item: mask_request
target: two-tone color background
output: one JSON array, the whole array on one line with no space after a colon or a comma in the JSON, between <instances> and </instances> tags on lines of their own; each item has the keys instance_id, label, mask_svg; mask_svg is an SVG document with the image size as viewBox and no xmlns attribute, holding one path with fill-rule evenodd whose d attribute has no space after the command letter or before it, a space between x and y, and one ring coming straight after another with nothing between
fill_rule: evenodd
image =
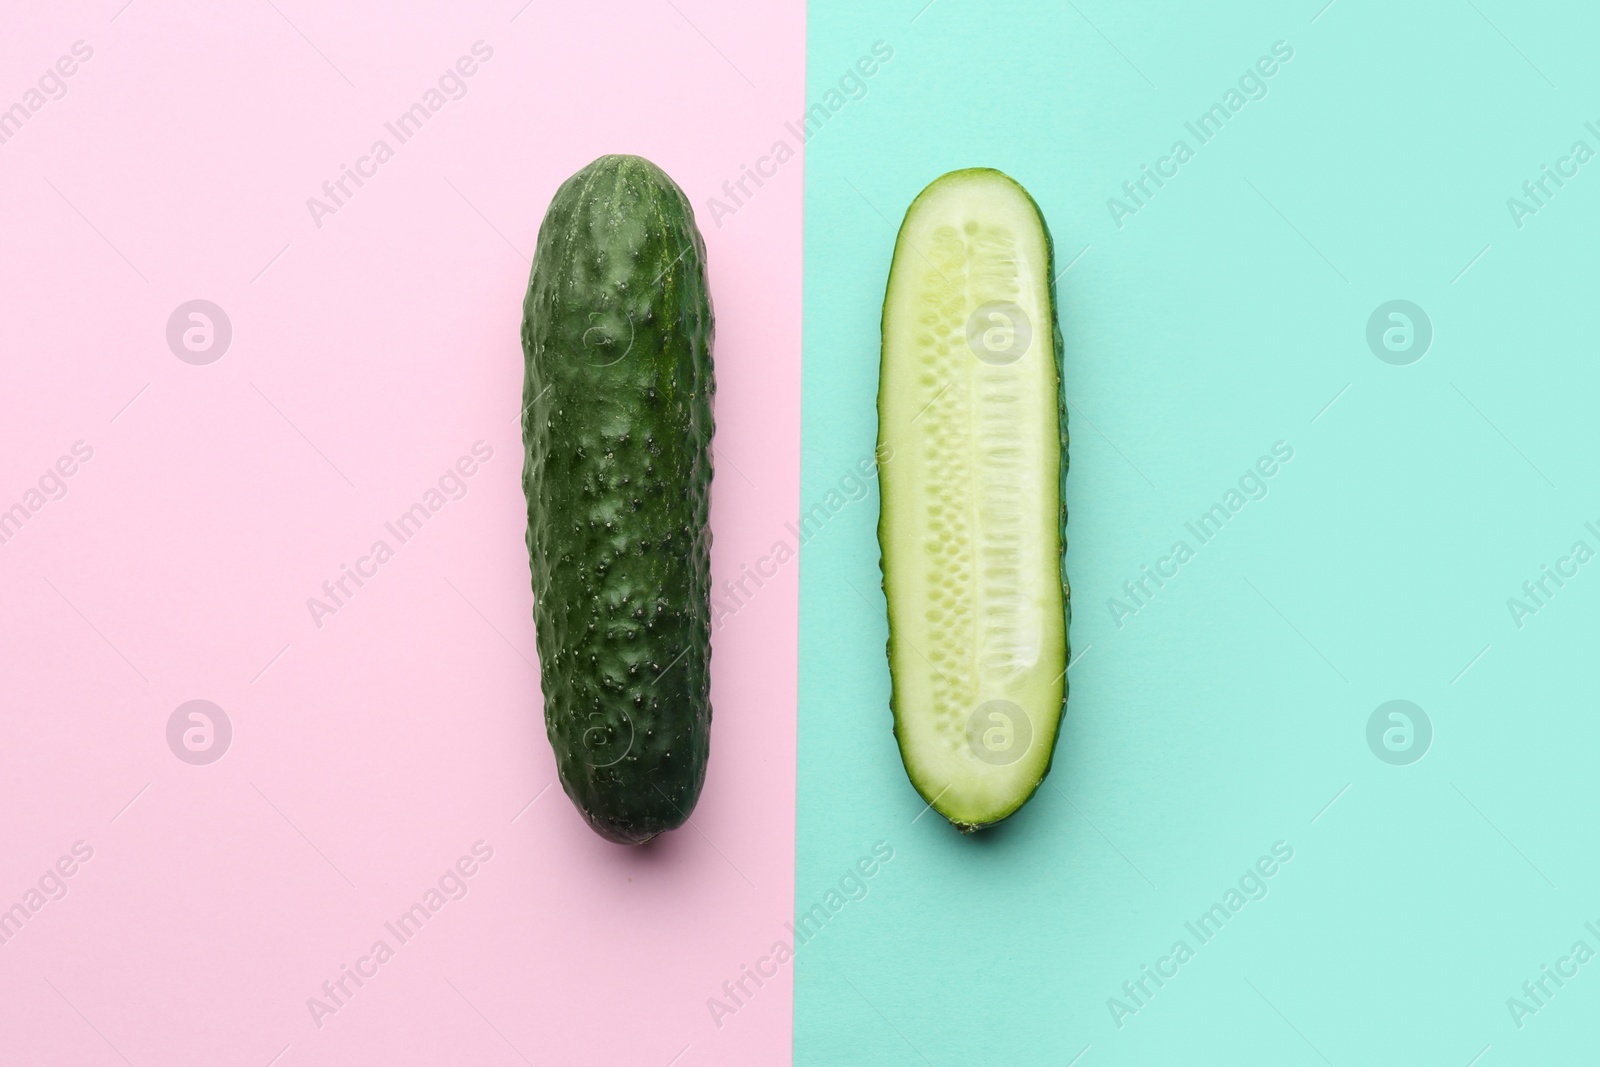
<instances>
[{"instance_id":1,"label":"two-tone color background","mask_svg":"<svg viewBox=\"0 0 1600 1067\"><path fill-rule=\"evenodd\" d=\"M114 0L5 11L0 52L0 1063L30 1065L701 1064L1552 1064L1592 1059L1600 1001L1596 684L1600 559L1594 241L1600 234L1600 85L1590 52L1600 21L1583 5L1472 0L1144 6L1108 0L733 4L703 0L386 6ZM712 762L693 823L641 851L601 842L562 797L540 719L520 486L518 313L539 219L559 181L598 154L649 155L684 185L706 238L718 327L714 574L724 610L714 638ZM895 228L913 195L944 170L999 166L1034 193L1054 233L1071 414L1072 701L1051 777L1028 807L1000 828L962 840L908 786L889 729L872 458L879 313ZM390 529L419 503L426 522Z\"/></svg>"}]
</instances>

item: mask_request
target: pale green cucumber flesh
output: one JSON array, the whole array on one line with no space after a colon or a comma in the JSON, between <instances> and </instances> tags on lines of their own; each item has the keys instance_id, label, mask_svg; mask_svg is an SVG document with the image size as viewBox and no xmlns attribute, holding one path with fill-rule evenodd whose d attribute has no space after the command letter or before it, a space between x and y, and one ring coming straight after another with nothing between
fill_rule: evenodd
<instances>
[{"instance_id":1,"label":"pale green cucumber flesh","mask_svg":"<svg viewBox=\"0 0 1600 1067\"><path fill-rule=\"evenodd\" d=\"M884 302L879 407L880 548L890 631L888 647L895 732L910 781L929 804L964 832L997 822L1023 806L1049 770L1065 702L1070 597L1063 569L1067 435L1060 374L1061 352L1053 296L1051 242L1040 212L1023 187L996 170L963 170L936 179L911 205L899 233Z\"/></svg>"}]
</instances>

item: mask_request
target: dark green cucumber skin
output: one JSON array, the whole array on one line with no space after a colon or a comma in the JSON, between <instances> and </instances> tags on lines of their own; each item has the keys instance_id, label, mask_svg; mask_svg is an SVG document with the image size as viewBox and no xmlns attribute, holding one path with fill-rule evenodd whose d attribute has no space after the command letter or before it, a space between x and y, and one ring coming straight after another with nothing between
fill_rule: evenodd
<instances>
[{"instance_id":1,"label":"dark green cucumber skin","mask_svg":"<svg viewBox=\"0 0 1600 1067\"><path fill-rule=\"evenodd\" d=\"M527 535L546 725L563 788L593 829L609 841L638 844L685 823L701 792L709 754L711 625L708 511L712 471L714 322L705 272L705 248L688 199L667 174L640 156L608 155L594 161L559 187L542 222L524 304L523 479L528 509Z\"/></svg>"}]
</instances>

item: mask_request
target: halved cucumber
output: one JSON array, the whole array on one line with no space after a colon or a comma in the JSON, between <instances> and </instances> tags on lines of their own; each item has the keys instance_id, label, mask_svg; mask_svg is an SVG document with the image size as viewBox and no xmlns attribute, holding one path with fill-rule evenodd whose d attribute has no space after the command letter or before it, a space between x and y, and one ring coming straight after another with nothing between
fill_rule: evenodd
<instances>
[{"instance_id":1,"label":"halved cucumber","mask_svg":"<svg viewBox=\"0 0 1600 1067\"><path fill-rule=\"evenodd\" d=\"M1000 820L1022 807L1047 775L1066 698L1070 595L1063 567L1068 429L1060 375L1061 347L1053 300L1051 239L1036 204L1017 182L993 169L950 172L929 185L910 206L898 235L883 311L879 411L880 547L890 635L888 645L895 732L910 781L926 801L965 834Z\"/></svg>"}]
</instances>

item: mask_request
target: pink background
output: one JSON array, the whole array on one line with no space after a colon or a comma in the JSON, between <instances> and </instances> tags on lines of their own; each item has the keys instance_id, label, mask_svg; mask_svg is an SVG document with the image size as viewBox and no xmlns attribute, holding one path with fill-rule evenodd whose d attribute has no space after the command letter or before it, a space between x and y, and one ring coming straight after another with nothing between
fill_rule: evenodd
<instances>
[{"instance_id":1,"label":"pink background","mask_svg":"<svg viewBox=\"0 0 1600 1067\"><path fill-rule=\"evenodd\" d=\"M804 5L691 1L389 5L359 10L287 0L236 5L108 0L61 11L11 6L0 41L0 109L15 103L79 39L94 55L0 150L0 510L16 502L80 439L94 454L0 551L5 654L0 659L0 910L18 901L79 840L94 854L0 950L0 1062L36 1064L719 1064L788 1062L791 972L787 967L719 1031L705 1001L768 949L792 914L796 565L792 560L715 634L713 761L693 823L641 851L605 843L584 826L557 785L540 709L519 474L520 303L539 220L559 181L602 152L643 153L672 173L694 201L707 242L718 324L714 574L719 585L768 553L797 508L802 161L791 160L735 215L713 226L705 198L765 152L803 106ZM232 347L206 367L180 362L164 339L168 315L195 297L217 302L233 323ZM229 751L208 767L180 762L165 741L169 715L193 698L220 704L235 730ZM494 455L407 545L384 529L480 439ZM494 53L408 144L383 130L479 39ZM480 839L494 855L408 944L384 930ZM397 554L319 629L305 602L382 537ZM383 136L396 154L318 229L305 202ZM397 952L319 1029L306 1002L382 938Z\"/></svg>"}]
</instances>

